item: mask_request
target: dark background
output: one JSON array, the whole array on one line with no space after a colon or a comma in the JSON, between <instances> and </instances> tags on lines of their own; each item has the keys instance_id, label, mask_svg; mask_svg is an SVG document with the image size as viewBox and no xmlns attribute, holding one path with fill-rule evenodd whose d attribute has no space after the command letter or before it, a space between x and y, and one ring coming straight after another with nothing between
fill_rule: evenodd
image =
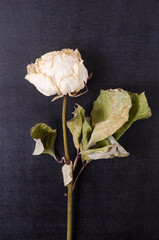
<instances>
[{"instance_id":1,"label":"dark background","mask_svg":"<svg viewBox=\"0 0 159 240\"><path fill-rule=\"evenodd\" d=\"M58 155L63 156L63 149L61 123L61 115L62 99L51 103L51 97L47 97L38 92L34 86L24 79L27 64L34 61L43 54L50 51L65 48L78 48L81 53L89 72L93 72L93 78L88 82L89 92L85 95L77 99L69 98L68 104L67 119L72 117L71 112L76 101L86 109L86 114L90 113L93 102L99 94L100 89L116 88L120 87L138 93L145 91L153 114L152 119L136 122L121 139L120 143L132 154L127 158L117 158L92 162L85 170L79 180L74 195L74 211L73 240L97 239L102 240L159 240L159 178L158 139L159 135L158 128L159 113L158 109L159 75L159 1L147 1L143 0L129 1L94 1L80 1L74 0L70 1L10 0L0 0L0 139L0 240L37 240L66 239L66 200L61 171L61 167L49 155L33 156L34 142L30 136L29 129L38 122L43 122L59 130L56 147ZM70 133L69 138L70 153L73 159L75 154Z\"/></svg>"}]
</instances>

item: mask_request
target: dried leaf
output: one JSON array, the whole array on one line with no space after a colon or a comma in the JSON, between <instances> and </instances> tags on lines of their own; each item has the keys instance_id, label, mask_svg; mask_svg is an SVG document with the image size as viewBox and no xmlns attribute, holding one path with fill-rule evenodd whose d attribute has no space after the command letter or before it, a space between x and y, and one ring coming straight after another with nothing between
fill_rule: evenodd
<instances>
[{"instance_id":1,"label":"dried leaf","mask_svg":"<svg viewBox=\"0 0 159 240\"><path fill-rule=\"evenodd\" d=\"M87 146L92 132L92 129L90 125L90 118L86 118L85 116L82 128L82 138L80 146L80 151L84 150Z\"/></svg>"},{"instance_id":2,"label":"dried leaf","mask_svg":"<svg viewBox=\"0 0 159 240\"><path fill-rule=\"evenodd\" d=\"M55 152L55 142L57 134L56 128L55 130L51 130L53 129L47 125L43 123L40 123L31 128L31 134L32 138L36 141L35 148L33 155L48 154L52 156L56 159Z\"/></svg>"},{"instance_id":3,"label":"dried leaf","mask_svg":"<svg viewBox=\"0 0 159 240\"><path fill-rule=\"evenodd\" d=\"M113 89L115 90L110 89L105 91L101 90L100 94L96 101L94 103L93 109L91 114L92 118L93 131L89 142L88 145L91 146L97 142L103 140L107 138L113 134L128 120L129 116L129 111L131 107L131 99L128 93L125 91L121 89Z\"/></svg>"},{"instance_id":4,"label":"dried leaf","mask_svg":"<svg viewBox=\"0 0 159 240\"><path fill-rule=\"evenodd\" d=\"M86 161L89 162L93 160L103 159L107 159L115 157L125 157L129 155L129 153L114 139L115 138L111 136L110 135L109 140L111 144L111 145L106 146L101 148L91 149L89 149L82 153L82 161Z\"/></svg>"},{"instance_id":5,"label":"dried leaf","mask_svg":"<svg viewBox=\"0 0 159 240\"><path fill-rule=\"evenodd\" d=\"M75 146L78 152L80 145L79 141L81 134L81 133L84 117L84 109L79 105L78 104L76 109L75 107L74 113L73 111L74 117L69 121L67 121L67 126L69 129L73 137L73 141Z\"/></svg>"},{"instance_id":6,"label":"dried leaf","mask_svg":"<svg viewBox=\"0 0 159 240\"><path fill-rule=\"evenodd\" d=\"M98 148L101 148L106 146L111 145L109 139L107 138L103 140L96 143L92 148L96 148L94 149Z\"/></svg>"},{"instance_id":7,"label":"dried leaf","mask_svg":"<svg viewBox=\"0 0 159 240\"><path fill-rule=\"evenodd\" d=\"M129 93L129 94L131 98L132 104L132 108L130 110L129 114L129 118L127 122L119 129L115 132L114 137L118 140L125 132L131 125L134 122L138 120L143 119L149 118L152 114L151 115L151 110L149 106L144 92L138 95L137 93Z\"/></svg>"}]
</instances>

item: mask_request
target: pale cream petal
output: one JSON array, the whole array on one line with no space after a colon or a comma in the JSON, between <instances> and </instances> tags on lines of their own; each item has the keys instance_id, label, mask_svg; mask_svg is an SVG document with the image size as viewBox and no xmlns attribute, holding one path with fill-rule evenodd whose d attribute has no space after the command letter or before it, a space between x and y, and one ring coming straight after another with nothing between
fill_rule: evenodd
<instances>
[{"instance_id":1,"label":"pale cream petal","mask_svg":"<svg viewBox=\"0 0 159 240\"><path fill-rule=\"evenodd\" d=\"M25 78L26 79L34 85L38 90L39 91L46 96L50 96L56 94L57 92L57 91L56 87L52 81L49 77L45 76L42 74L29 74L31 75L26 75Z\"/></svg>"},{"instance_id":2,"label":"pale cream petal","mask_svg":"<svg viewBox=\"0 0 159 240\"><path fill-rule=\"evenodd\" d=\"M35 63L35 66L37 73L41 73L45 74L49 76L52 76L53 72L53 58L51 59L47 59L45 60L42 58L38 59L37 59Z\"/></svg>"},{"instance_id":3,"label":"pale cream petal","mask_svg":"<svg viewBox=\"0 0 159 240\"><path fill-rule=\"evenodd\" d=\"M81 61L79 67L79 80L81 84L81 88L83 86L84 88L84 85L85 87L84 82L87 83L88 76L88 72L86 68L83 63L83 61Z\"/></svg>"},{"instance_id":4,"label":"pale cream petal","mask_svg":"<svg viewBox=\"0 0 159 240\"><path fill-rule=\"evenodd\" d=\"M53 78L58 87L60 86L60 82L65 78L68 76L72 75L74 72L74 66L75 62L73 58L69 55L64 54L60 54L56 56L55 56L54 60L53 71Z\"/></svg>"},{"instance_id":5,"label":"pale cream petal","mask_svg":"<svg viewBox=\"0 0 159 240\"><path fill-rule=\"evenodd\" d=\"M35 64L31 63L33 64L29 64L27 67L27 74L37 73L36 72Z\"/></svg>"},{"instance_id":6,"label":"pale cream petal","mask_svg":"<svg viewBox=\"0 0 159 240\"><path fill-rule=\"evenodd\" d=\"M79 62L82 61L82 58L80 53L78 49L75 49L74 53L76 54Z\"/></svg>"},{"instance_id":7,"label":"pale cream petal","mask_svg":"<svg viewBox=\"0 0 159 240\"><path fill-rule=\"evenodd\" d=\"M75 75L77 75L78 77L79 73L79 64L75 63L74 66L74 71Z\"/></svg>"},{"instance_id":8,"label":"pale cream petal","mask_svg":"<svg viewBox=\"0 0 159 240\"><path fill-rule=\"evenodd\" d=\"M73 92L77 89L79 88L79 82L77 76L76 78L73 76L69 76L71 77L68 77L62 80L60 84L60 91L65 95L68 93Z\"/></svg>"}]
</instances>

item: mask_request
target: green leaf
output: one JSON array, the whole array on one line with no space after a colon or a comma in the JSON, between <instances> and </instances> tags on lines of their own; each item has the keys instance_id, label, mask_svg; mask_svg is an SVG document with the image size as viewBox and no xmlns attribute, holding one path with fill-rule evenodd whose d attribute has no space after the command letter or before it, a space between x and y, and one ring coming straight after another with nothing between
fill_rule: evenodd
<instances>
[{"instance_id":1,"label":"green leaf","mask_svg":"<svg viewBox=\"0 0 159 240\"><path fill-rule=\"evenodd\" d=\"M80 151L82 151L87 147L92 131L92 129L90 125L90 118L86 118L85 116L82 128L82 138L80 146Z\"/></svg>"},{"instance_id":2,"label":"green leaf","mask_svg":"<svg viewBox=\"0 0 159 240\"><path fill-rule=\"evenodd\" d=\"M109 138L107 138L103 140L96 143L92 148L96 148L94 149L99 148L100 148L110 145L110 143Z\"/></svg>"},{"instance_id":3,"label":"green leaf","mask_svg":"<svg viewBox=\"0 0 159 240\"><path fill-rule=\"evenodd\" d=\"M129 115L129 111L131 107L131 99L128 93L125 91L121 89L111 89L109 90L101 90L99 97L97 99L94 103L93 109L91 115L92 119L93 131L90 140L88 144L90 147L97 142L103 140L107 138L113 134L127 121L128 121Z\"/></svg>"},{"instance_id":4,"label":"green leaf","mask_svg":"<svg viewBox=\"0 0 159 240\"><path fill-rule=\"evenodd\" d=\"M92 129L90 125L90 118L86 118L85 116L82 128L82 139L80 145L80 151L84 151L82 150L86 149L87 146L92 132ZM83 155L81 155L82 162L83 161L85 161L85 158L84 160Z\"/></svg>"},{"instance_id":5,"label":"green leaf","mask_svg":"<svg viewBox=\"0 0 159 240\"><path fill-rule=\"evenodd\" d=\"M132 104L132 108L130 110L129 114L129 118L127 122L119 129L115 132L114 137L118 140L125 132L131 125L134 122L138 120L143 119L149 118L152 114L151 115L151 110L149 106L144 92L138 95L137 93L130 93L129 91L129 94L131 98Z\"/></svg>"},{"instance_id":6,"label":"green leaf","mask_svg":"<svg viewBox=\"0 0 159 240\"><path fill-rule=\"evenodd\" d=\"M73 141L75 146L78 152L80 146L79 139L80 139L82 127L84 119L84 110L81 106L77 104L77 108L75 108L74 113L73 111L74 117L69 121L67 121L67 126L69 129L73 137Z\"/></svg>"},{"instance_id":7,"label":"green leaf","mask_svg":"<svg viewBox=\"0 0 159 240\"><path fill-rule=\"evenodd\" d=\"M82 153L82 161L86 161L89 162L93 160L103 159L107 159L115 157L125 157L129 155L129 153L117 142L113 136L111 136L109 137L110 145L100 148L93 149L89 149Z\"/></svg>"},{"instance_id":8,"label":"green leaf","mask_svg":"<svg viewBox=\"0 0 159 240\"><path fill-rule=\"evenodd\" d=\"M43 123L40 123L36 125L30 130L32 138L36 141L35 149L33 153L33 155L48 154L52 156L56 159L55 152L55 142L57 134L56 128L55 130L51 130L53 129L47 125Z\"/></svg>"}]
</instances>

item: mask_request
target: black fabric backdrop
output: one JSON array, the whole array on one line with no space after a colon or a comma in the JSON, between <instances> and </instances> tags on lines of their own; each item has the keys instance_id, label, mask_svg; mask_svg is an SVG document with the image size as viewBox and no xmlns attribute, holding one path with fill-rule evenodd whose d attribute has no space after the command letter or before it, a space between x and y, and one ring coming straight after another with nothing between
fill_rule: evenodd
<instances>
[{"instance_id":1,"label":"black fabric backdrop","mask_svg":"<svg viewBox=\"0 0 159 240\"><path fill-rule=\"evenodd\" d=\"M32 156L34 142L30 136L29 129L38 122L43 122L59 130L56 147L58 155L63 156L63 150L61 124L61 115L62 99L51 103L51 97L46 97L37 91L35 87L24 79L26 72L26 65L47 52L64 48L79 48L89 72L93 72L93 78L88 82L89 92L85 95L77 99L69 98L68 102L67 119L72 118L73 105L77 102L85 108L88 115L91 111L92 105L99 93L100 89L117 88L122 88L139 93L145 91L150 105L152 109L153 117L148 120L136 122L121 139L120 143L131 153L128 158L117 158L92 162L81 175L74 193L74 209L73 240L97 239L102 240L159 240L159 197L158 124L159 115L157 98L159 90L159 1L107 1L74 1L4 0L0 0L0 7L0 134L1 138L0 145L0 240L35 240L66 239L66 198L63 194L67 191L63 186L61 167L48 155ZM70 153L73 159L75 154L70 133L68 133Z\"/></svg>"}]
</instances>

